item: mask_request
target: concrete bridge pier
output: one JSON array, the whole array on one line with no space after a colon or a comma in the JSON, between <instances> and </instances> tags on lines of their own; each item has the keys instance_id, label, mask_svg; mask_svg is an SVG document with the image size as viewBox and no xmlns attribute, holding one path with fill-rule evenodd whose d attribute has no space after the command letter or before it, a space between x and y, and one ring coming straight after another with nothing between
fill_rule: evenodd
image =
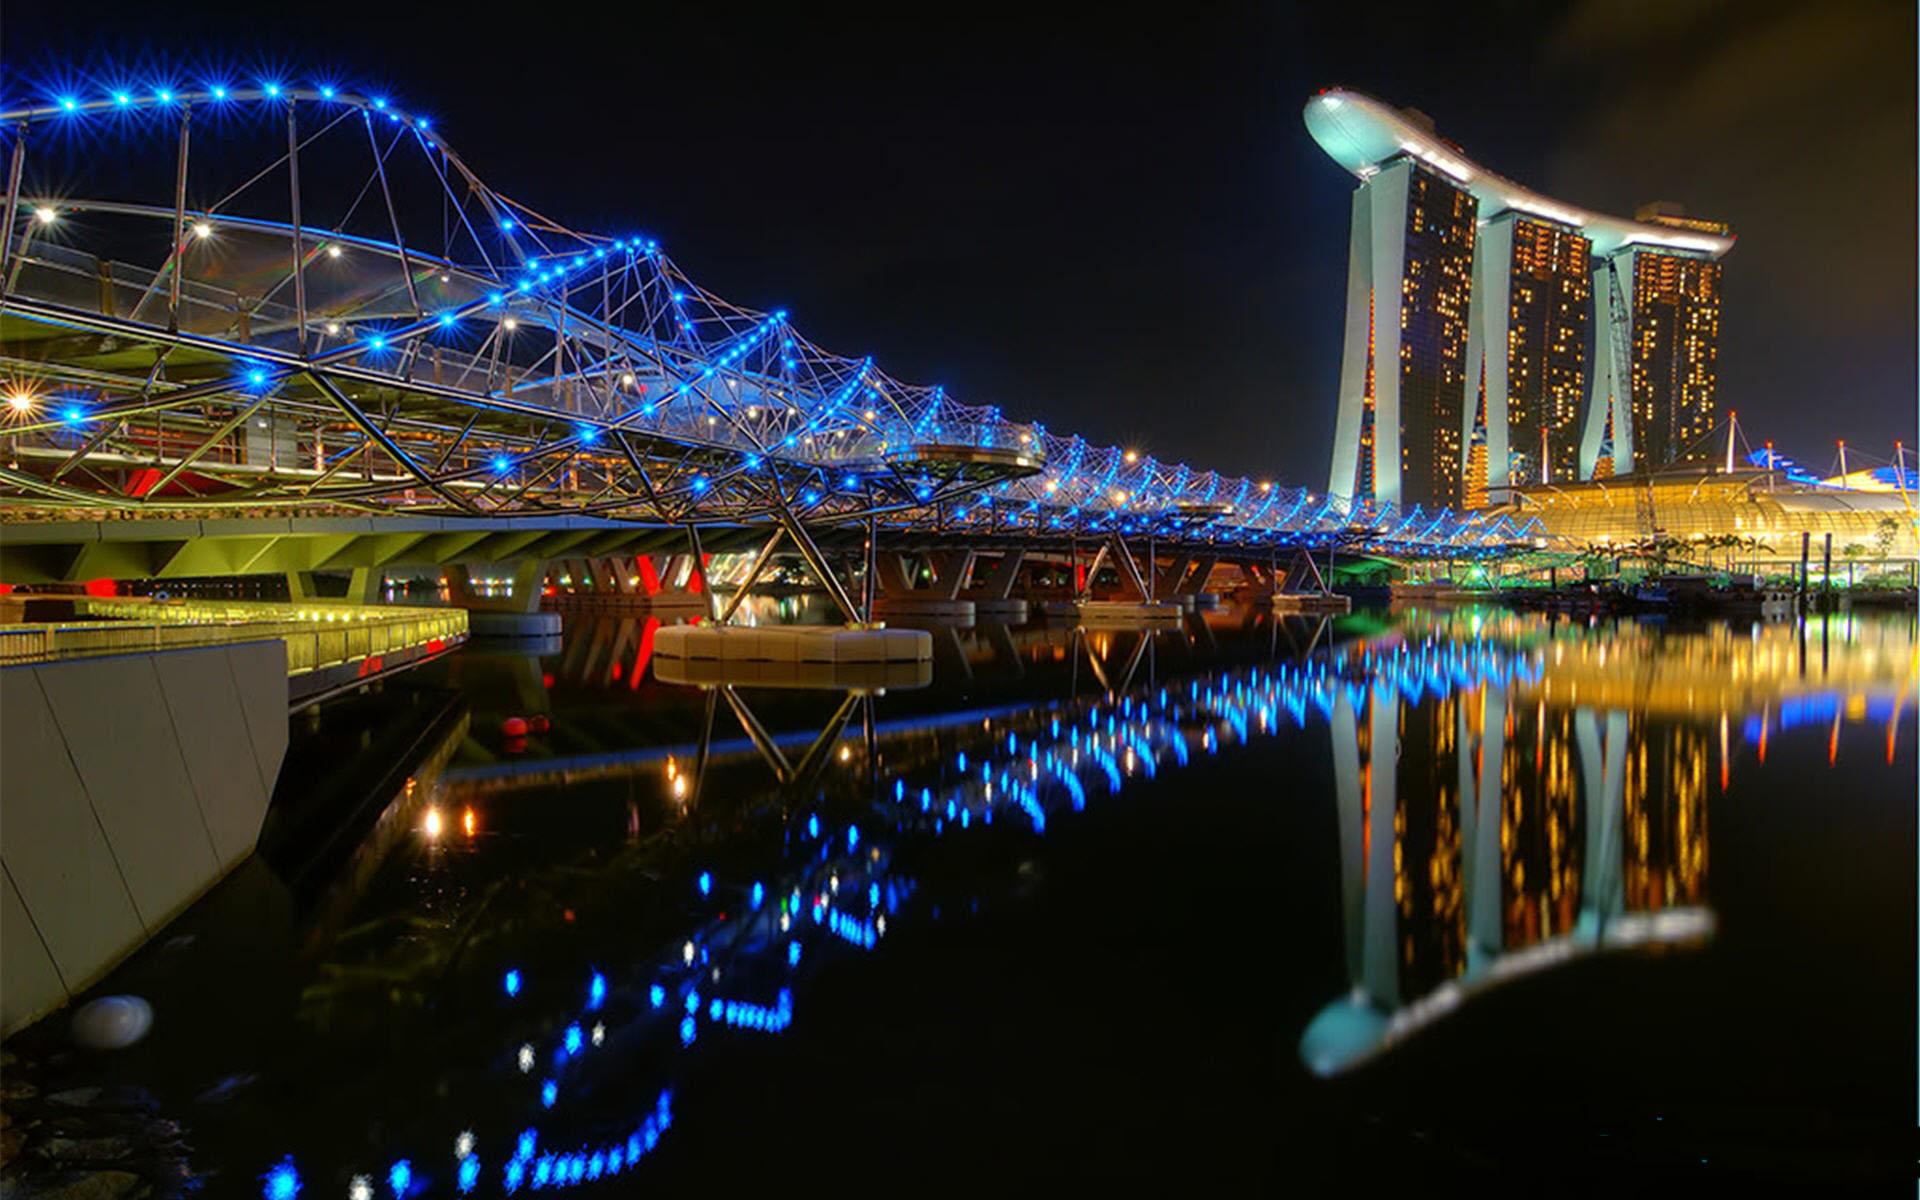
<instances>
[{"instance_id":1,"label":"concrete bridge pier","mask_svg":"<svg viewBox=\"0 0 1920 1200\"><path fill-rule=\"evenodd\" d=\"M899 616L976 617L977 611L974 601L961 598L960 593L974 556L972 551L936 552L929 556L933 578L928 588L915 588L903 555L888 553L876 554L873 559L879 592L874 601L874 612L877 617Z\"/></svg>"},{"instance_id":2,"label":"concrete bridge pier","mask_svg":"<svg viewBox=\"0 0 1920 1200\"><path fill-rule=\"evenodd\" d=\"M574 609L644 611L667 618L710 615L708 597L701 583L704 572L694 570L692 555L624 554L555 561L548 569L548 582L553 590L541 607L559 611Z\"/></svg>"},{"instance_id":3,"label":"concrete bridge pier","mask_svg":"<svg viewBox=\"0 0 1920 1200\"><path fill-rule=\"evenodd\" d=\"M980 559L975 557L973 565L975 577L963 598L973 601L978 616L1020 621L1028 615L1028 600L1012 595L1027 556L1025 550L1015 549L1003 553L981 577Z\"/></svg>"},{"instance_id":4,"label":"concrete bridge pier","mask_svg":"<svg viewBox=\"0 0 1920 1200\"><path fill-rule=\"evenodd\" d=\"M540 610L547 568L546 562L535 559L522 559L514 563L510 595L490 596L475 590L469 567L459 564L448 565L446 573L451 603L469 611L469 627L473 636L483 638L557 638L562 630L561 613Z\"/></svg>"},{"instance_id":5,"label":"concrete bridge pier","mask_svg":"<svg viewBox=\"0 0 1920 1200\"><path fill-rule=\"evenodd\" d=\"M1077 613L1081 619L1130 620L1179 620L1183 611L1178 602L1154 600L1149 581L1123 538L1113 533L1100 547L1086 576L1086 591L1080 596ZM1114 599L1094 599L1090 592L1099 568L1109 560L1115 565L1119 576L1120 596ZM1151 572L1153 564L1150 557L1146 567Z\"/></svg>"},{"instance_id":6,"label":"concrete bridge pier","mask_svg":"<svg viewBox=\"0 0 1920 1200\"><path fill-rule=\"evenodd\" d=\"M349 572L347 589L344 596L322 595L317 576L319 572L290 570L285 573L290 601L296 603L325 599L338 601L343 598L350 603L372 605L380 602L385 574L376 566L353 566Z\"/></svg>"}]
</instances>

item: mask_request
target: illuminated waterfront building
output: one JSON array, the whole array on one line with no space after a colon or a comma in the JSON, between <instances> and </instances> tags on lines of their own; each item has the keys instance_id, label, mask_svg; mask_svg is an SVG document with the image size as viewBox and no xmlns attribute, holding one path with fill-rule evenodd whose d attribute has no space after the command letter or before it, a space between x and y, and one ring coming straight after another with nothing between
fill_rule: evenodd
<instances>
[{"instance_id":1,"label":"illuminated waterfront building","mask_svg":"<svg viewBox=\"0 0 1920 1200\"><path fill-rule=\"evenodd\" d=\"M1854 490L1791 479L1784 470L1724 469L1723 462L1676 466L1632 477L1596 478L1588 482L1513 488L1497 510L1516 520L1532 520L1547 544L1564 549L1619 547L1621 552L1652 539L1700 548L1681 557L1744 569L1768 570L1799 562L1803 534L1809 535L1816 565L1830 534L1835 564L1853 561L1906 563L1920 556L1920 527L1909 495L1900 491Z\"/></svg>"},{"instance_id":2,"label":"illuminated waterfront building","mask_svg":"<svg viewBox=\"0 0 1920 1200\"><path fill-rule=\"evenodd\" d=\"M1382 503L1461 506L1466 431L1467 325L1477 204L1473 195L1426 161L1404 154L1371 167L1353 196L1346 325L1331 495Z\"/></svg>"},{"instance_id":3,"label":"illuminated waterfront building","mask_svg":"<svg viewBox=\"0 0 1920 1200\"><path fill-rule=\"evenodd\" d=\"M1496 491L1511 484L1575 479L1578 460L1579 419L1587 381L1586 351L1591 313L1590 240L1569 225L1509 210L1489 220L1480 231L1469 360L1482 375L1487 415L1488 490Z\"/></svg>"},{"instance_id":4,"label":"illuminated waterfront building","mask_svg":"<svg viewBox=\"0 0 1920 1200\"><path fill-rule=\"evenodd\" d=\"M1483 168L1435 132L1425 115L1337 88L1310 99L1304 121L1321 148L1362 181L1354 194L1341 383L1329 493L1339 500L1456 506L1482 494L1473 457L1476 435L1485 437L1485 495L1496 502L1510 485L1568 481L1662 465L1695 443L1712 426L1715 400L1721 257L1734 243L1725 225L1683 218L1671 205L1649 206L1630 219L1593 212L1542 195ZM1380 298L1399 295L1397 323ZM1380 371L1377 364L1398 361L1399 371Z\"/></svg>"},{"instance_id":5,"label":"illuminated waterfront building","mask_svg":"<svg viewBox=\"0 0 1920 1200\"><path fill-rule=\"evenodd\" d=\"M1596 264L1594 289L1603 339L1596 354L1597 364L1581 449L1582 478L1594 477L1598 460L1607 458L1612 473L1654 469L1684 458L1709 458L1712 450L1703 442L1716 420L1717 363L1722 265L1711 250L1629 245ZM1671 205L1644 206L1636 216L1642 221L1678 229L1681 236L1726 237L1726 225L1678 217Z\"/></svg>"}]
</instances>

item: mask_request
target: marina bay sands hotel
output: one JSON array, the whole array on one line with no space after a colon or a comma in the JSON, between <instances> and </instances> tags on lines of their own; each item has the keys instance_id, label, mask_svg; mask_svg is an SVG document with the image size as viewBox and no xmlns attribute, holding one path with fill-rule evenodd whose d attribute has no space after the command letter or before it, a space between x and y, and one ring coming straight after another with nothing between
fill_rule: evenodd
<instances>
[{"instance_id":1,"label":"marina bay sands hotel","mask_svg":"<svg viewBox=\"0 0 1920 1200\"><path fill-rule=\"evenodd\" d=\"M1722 259L1735 240L1725 224L1683 217L1675 205L1646 205L1631 219L1596 213L1539 194L1483 168L1435 132L1429 118L1352 91L1321 92L1306 104L1305 123L1320 147L1362 181L1353 194L1343 358L1329 494L1352 502L1476 508L1510 486L1582 480L1654 469L1684 457L1711 453L1701 442L1714 424Z\"/></svg>"}]
</instances>

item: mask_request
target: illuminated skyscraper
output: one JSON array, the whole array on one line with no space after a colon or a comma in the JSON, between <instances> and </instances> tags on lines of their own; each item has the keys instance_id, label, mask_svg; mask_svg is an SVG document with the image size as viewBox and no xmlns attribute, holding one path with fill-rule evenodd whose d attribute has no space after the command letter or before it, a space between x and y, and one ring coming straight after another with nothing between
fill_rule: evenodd
<instances>
[{"instance_id":1,"label":"illuminated skyscraper","mask_svg":"<svg viewBox=\"0 0 1920 1200\"><path fill-rule=\"evenodd\" d=\"M1587 384L1586 349L1591 313L1590 240L1571 225L1510 210L1488 220L1479 232L1469 365L1482 379L1486 426L1488 490L1497 492L1511 484L1574 480L1578 461L1579 420Z\"/></svg>"},{"instance_id":2,"label":"illuminated skyscraper","mask_svg":"<svg viewBox=\"0 0 1920 1200\"><path fill-rule=\"evenodd\" d=\"M1734 242L1725 225L1683 219L1661 206L1625 220L1547 198L1485 169L1436 134L1426 116L1346 90L1330 90L1308 101L1304 120L1319 145L1362 181L1354 194L1341 383L1329 494L1346 501L1458 506L1470 498L1500 501L1508 484L1591 478L1597 466L1617 474L1669 461L1710 430L1714 417L1721 258Z\"/></svg>"},{"instance_id":3,"label":"illuminated skyscraper","mask_svg":"<svg viewBox=\"0 0 1920 1200\"><path fill-rule=\"evenodd\" d=\"M1592 475L1597 461L1610 459L1614 473L1655 468L1683 458L1706 458L1711 452L1701 441L1715 424L1721 265L1708 239L1728 237L1727 225L1681 217L1670 204L1643 207L1636 215L1641 221L1700 236L1698 247L1627 245L1595 265L1595 289L1600 328L1609 335L1597 346L1597 364L1581 451L1583 475Z\"/></svg>"},{"instance_id":4,"label":"illuminated skyscraper","mask_svg":"<svg viewBox=\"0 0 1920 1200\"><path fill-rule=\"evenodd\" d=\"M1473 196L1423 161L1402 155L1368 174L1353 196L1347 320L1331 494L1384 502L1459 507L1463 497L1468 309L1477 205Z\"/></svg>"}]
</instances>

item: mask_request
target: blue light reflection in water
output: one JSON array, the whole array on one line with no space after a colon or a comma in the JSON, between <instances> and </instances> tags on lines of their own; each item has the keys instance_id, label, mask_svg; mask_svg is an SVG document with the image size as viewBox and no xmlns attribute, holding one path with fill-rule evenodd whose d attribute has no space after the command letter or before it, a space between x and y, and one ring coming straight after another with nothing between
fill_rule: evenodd
<instances>
[{"instance_id":1,"label":"blue light reflection in water","mask_svg":"<svg viewBox=\"0 0 1920 1200\"><path fill-rule=\"evenodd\" d=\"M1435 636L1338 648L1319 657L1184 679L1180 684L948 718L968 744L957 753L950 741L936 760L905 764L899 774L874 782L870 805L856 813L816 811L811 804L785 818L790 823L779 863L737 869L724 856L703 856L695 905L680 873L677 894L690 904L686 926L641 960L549 981L546 969L527 959L537 976L521 1007L549 1005L552 997L585 997L583 1008L544 1010L549 1076L500 1071L501 1088L518 1089L524 1109L513 1122L479 1138L480 1146L510 1144L509 1130L540 1122L520 1133L513 1158L488 1169L481 1191L570 1187L632 1170L671 1124L671 1089L695 1057L726 1035L778 1036L792 1025L812 979L839 957L878 949L926 916L910 904L917 882L896 865L912 845L918 852L980 824L1014 816L1022 836L1042 837L1085 808L1122 793L1130 781L1162 777L1209 755L1319 723L1333 728L1337 759L1344 736L1372 727L1372 765L1383 772L1392 736L1381 717L1438 701L1458 700L1463 772L1469 743L1493 736L1493 720L1466 711L1496 697L1543 693L1552 658L1566 645ZM1478 958L1437 983L1409 978L1382 981L1355 967L1353 996L1329 1004L1308 1030L1299 1051L1312 1070L1333 1073L1393 1044L1480 988L1589 947L1683 940L1711 933L1711 916L1698 903L1643 921L1629 903L1596 901L1578 909L1578 925L1501 956ZM620 1114L597 1111L590 1075L603 1050L602 1030L583 1037L583 1022L604 1011L604 1046L633 1058L641 1046L665 1057L658 1099L621 1140L567 1131L601 1129ZM1856 708L1869 719L1898 711L1897 697L1804 689L1751 715L1732 713L1747 742L1763 741L1768 731L1833 721ZM1605 751L1627 734L1604 710L1575 712L1569 726L1583 756L1588 742ZM1476 865L1475 829L1458 839L1469 876ZM506 974L509 995L522 989L517 969ZM1397 849L1392 826L1373 843ZM1375 806L1371 820L1392 819L1391 806ZM1483 949L1503 948L1497 930ZM428 1163L418 1147L395 1146Z\"/></svg>"}]
</instances>

